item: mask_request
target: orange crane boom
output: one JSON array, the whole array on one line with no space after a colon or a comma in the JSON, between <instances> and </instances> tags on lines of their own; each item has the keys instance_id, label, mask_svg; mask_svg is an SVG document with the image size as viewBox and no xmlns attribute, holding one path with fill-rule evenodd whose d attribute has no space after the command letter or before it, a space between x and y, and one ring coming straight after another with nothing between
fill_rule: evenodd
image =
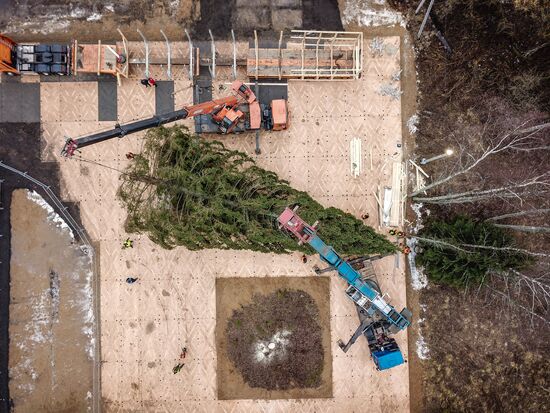
<instances>
[{"instance_id":1,"label":"orange crane boom","mask_svg":"<svg viewBox=\"0 0 550 413\"><path fill-rule=\"evenodd\" d=\"M124 125L117 124L113 129L81 137L76 139L68 138L62 151L62 156L71 157L77 149L91 145L117 137L121 138L126 135L134 133L178 120L205 114L210 114L221 110L227 106L231 107L237 104L238 100L234 95L190 106L186 106L179 110L129 123Z\"/></svg>"},{"instance_id":2,"label":"orange crane boom","mask_svg":"<svg viewBox=\"0 0 550 413\"><path fill-rule=\"evenodd\" d=\"M233 131L237 125L245 116L240 105L249 105L250 124L246 129L259 129L261 121L260 105L255 96L248 86L239 81L235 81L232 85L233 91L237 94L193 105L185 106L179 110L122 125L118 124L112 129L73 139L67 138L61 153L67 157L71 157L77 149L117 137L121 138L123 136L182 119L203 115L212 115L212 119L218 126L218 132L225 134ZM272 126L273 130L281 130L286 128L287 122L286 100L273 100L273 119Z\"/></svg>"}]
</instances>

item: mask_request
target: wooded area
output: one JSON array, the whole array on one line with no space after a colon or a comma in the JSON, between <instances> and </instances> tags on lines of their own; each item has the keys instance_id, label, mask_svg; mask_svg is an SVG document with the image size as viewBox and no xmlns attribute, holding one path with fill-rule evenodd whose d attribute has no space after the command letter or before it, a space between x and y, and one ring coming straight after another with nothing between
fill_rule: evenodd
<instances>
[{"instance_id":1,"label":"wooded area","mask_svg":"<svg viewBox=\"0 0 550 413\"><path fill-rule=\"evenodd\" d=\"M411 192L412 201L430 213L420 230L418 259L433 282L419 294L423 321L421 328L429 350L429 359L423 364L424 404L427 411L537 411L545 409L550 366L549 359L550 290L548 221L550 217L550 83L548 58L550 54L549 9L539 2L476 0L428 1L415 13L420 1L394 0L392 4L408 16L408 30L415 39L419 91L418 112L418 130L415 136L417 158L429 158L451 148L455 155L422 166L430 178L422 189ZM422 35L417 37L423 21L425 25ZM431 2L431 13L425 15Z\"/></svg>"}]
</instances>

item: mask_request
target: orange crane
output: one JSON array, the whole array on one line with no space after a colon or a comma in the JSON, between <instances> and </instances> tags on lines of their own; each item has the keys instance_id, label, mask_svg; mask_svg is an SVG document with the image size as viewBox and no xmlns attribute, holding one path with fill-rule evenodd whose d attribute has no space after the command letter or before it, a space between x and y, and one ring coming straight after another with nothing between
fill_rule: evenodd
<instances>
[{"instance_id":1,"label":"orange crane","mask_svg":"<svg viewBox=\"0 0 550 413\"><path fill-rule=\"evenodd\" d=\"M232 132L238 124L245 117L245 113L238 108L248 104L250 116L257 116L259 119L250 119L249 129L259 129L261 124L259 105L253 93L248 86L239 81L235 81L232 85L232 89L236 92L238 96L233 95L194 105L186 106L179 110L122 125L118 124L112 129L73 139L67 138L62 152L63 156L71 157L77 149L117 137L121 137L171 122L201 115L210 115L219 128L219 132L224 134ZM241 102L244 98L247 102ZM286 123L286 120L278 120Z\"/></svg>"},{"instance_id":2,"label":"orange crane","mask_svg":"<svg viewBox=\"0 0 550 413\"><path fill-rule=\"evenodd\" d=\"M13 75L18 73L16 62L17 49L17 44L7 37L0 34L0 72L4 72Z\"/></svg>"}]
</instances>

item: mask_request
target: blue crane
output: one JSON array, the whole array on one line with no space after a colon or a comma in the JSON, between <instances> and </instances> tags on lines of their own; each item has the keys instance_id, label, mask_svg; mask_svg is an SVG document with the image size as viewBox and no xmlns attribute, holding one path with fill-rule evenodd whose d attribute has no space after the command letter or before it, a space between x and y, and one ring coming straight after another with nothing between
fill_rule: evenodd
<instances>
[{"instance_id":1,"label":"blue crane","mask_svg":"<svg viewBox=\"0 0 550 413\"><path fill-rule=\"evenodd\" d=\"M278 218L279 225L298 238L298 244L309 244L331 268L335 270L347 283L346 295L355 303L361 323L346 345L340 339L338 344L345 353L360 335L366 335L372 357L378 370L385 370L399 365L405 362L402 354L396 342L390 335L405 329L411 324L412 314L406 307L400 313L384 299L376 282L370 279L364 279L351 263L341 257L317 235L316 230L317 222L313 226L309 225L296 214L297 208L291 209L287 207Z\"/></svg>"}]
</instances>

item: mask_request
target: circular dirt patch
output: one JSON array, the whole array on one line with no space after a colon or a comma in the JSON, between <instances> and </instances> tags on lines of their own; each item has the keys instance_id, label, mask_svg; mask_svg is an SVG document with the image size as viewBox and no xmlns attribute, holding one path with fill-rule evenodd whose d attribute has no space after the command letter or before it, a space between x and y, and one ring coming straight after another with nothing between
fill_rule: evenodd
<instances>
[{"instance_id":1,"label":"circular dirt patch","mask_svg":"<svg viewBox=\"0 0 550 413\"><path fill-rule=\"evenodd\" d=\"M320 386L323 367L324 351L322 345L322 332L318 322L319 311L313 298L307 293L301 290L292 290L280 289L269 295L253 295L251 303L234 311L228 322L226 332L229 357L246 382L252 387L258 387L270 390L284 390L292 388L312 388Z\"/></svg>"}]
</instances>

